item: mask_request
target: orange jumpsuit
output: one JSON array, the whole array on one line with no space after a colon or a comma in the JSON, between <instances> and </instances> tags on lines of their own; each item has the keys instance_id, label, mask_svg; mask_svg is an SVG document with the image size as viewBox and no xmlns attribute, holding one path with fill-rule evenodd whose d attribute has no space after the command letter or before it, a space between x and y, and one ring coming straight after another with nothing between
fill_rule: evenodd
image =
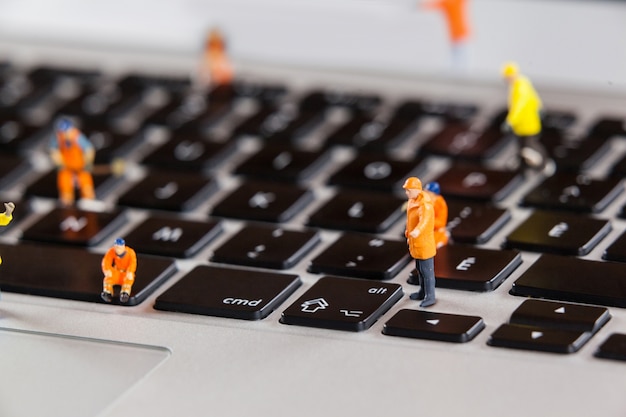
<instances>
[{"instance_id":1,"label":"orange jumpsuit","mask_svg":"<svg viewBox=\"0 0 626 417\"><path fill-rule=\"evenodd\" d=\"M122 293L130 294L135 277L135 273L137 265L137 258L134 250L126 246L125 251L121 256L116 253L115 247L111 247L104 256L101 264L103 272L105 276L103 282L103 289L105 293L113 294L113 285L120 285Z\"/></svg>"},{"instance_id":2,"label":"orange jumpsuit","mask_svg":"<svg viewBox=\"0 0 626 417\"><path fill-rule=\"evenodd\" d=\"M51 151L53 159L58 166L57 185L60 199L66 205L71 205L74 201L74 190L77 185L80 189L82 198L89 199L94 199L95 195L92 175L88 169L93 162L94 150L93 146L81 132L77 128L72 128L65 132L58 131L56 135L56 140L53 138L51 145Z\"/></svg>"},{"instance_id":3,"label":"orange jumpsuit","mask_svg":"<svg viewBox=\"0 0 626 417\"><path fill-rule=\"evenodd\" d=\"M429 196L425 192L421 192L416 199L408 199L407 212L407 221L405 235L408 241L409 249L411 255L414 259L423 260L434 257L436 253L436 246L434 232L435 217L433 204ZM410 232L417 228L420 232L417 238L410 237Z\"/></svg>"},{"instance_id":4,"label":"orange jumpsuit","mask_svg":"<svg viewBox=\"0 0 626 417\"><path fill-rule=\"evenodd\" d=\"M429 195L433 203L434 211L434 234L437 248L444 246L449 242L449 233L446 228L448 220L448 207L446 202L442 195L429 192Z\"/></svg>"},{"instance_id":5,"label":"orange jumpsuit","mask_svg":"<svg viewBox=\"0 0 626 417\"><path fill-rule=\"evenodd\" d=\"M449 37L452 43L455 44L465 41L469 36L469 27L466 14L465 7L466 0L437 0L425 3L424 7L430 9L440 9L445 16L448 26Z\"/></svg>"},{"instance_id":6,"label":"orange jumpsuit","mask_svg":"<svg viewBox=\"0 0 626 417\"><path fill-rule=\"evenodd\" d=\"M232 66L227 56L225 43L223 38L217 30L212 30L206 42L203 60L200 71L200 81L204 84L211 84L215 85L230 84L233 78L233 71Z\"/></svg>"}]
</instances>

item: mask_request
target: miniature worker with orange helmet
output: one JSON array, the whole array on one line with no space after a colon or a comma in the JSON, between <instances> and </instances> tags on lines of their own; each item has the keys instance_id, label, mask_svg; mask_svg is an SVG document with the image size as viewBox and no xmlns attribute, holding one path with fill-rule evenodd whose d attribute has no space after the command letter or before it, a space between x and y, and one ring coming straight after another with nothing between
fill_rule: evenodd
<instances>
[{"instance_id":1,"label":"miniature worker with orange helmet","mask_svg":"<svg viewBox=\"0 0 626 417\"><path fill-rule=\"evenodd\" d=\"M72 205L75 199L74 193L77 186L80 190L83 199L95 199L94 185L91 171L95 157L95 148L82 132L76 128L70 120L63 118L57 122L55 135L51 138L49 150L51 158L58 169L57 184L59 195L62 204L67 206Z\"/></svg>"},{"instance_id":2,"label":"miniature worker with orange helmet","mask_svg":"<svg viewBox=\"0 0 626 417\"><path fill-rule=\"evenodd\" d=\"M506 62L502 68L502 76L509 85L508 112L502 130L513 132L520 140L520 148L519 152L521 163L525 166L538 170L543 170L548 175L554 172L555 165L538 139L542 129L541 115L543 106L540 98L529 79L521 74L517 65L512 62Z\"/></svg>"},{"instance_id":3,"label":"miniature worker with orange helmet","mask_svg":"<svg viewBox=\"0 0 626 417\"><path fill-rule=\"evenodd\" d=\"M103 291L100 297L106 302L111 302L113 295L113 287L117 285L121 286L120 295L120 303L128 303L135 278L135 273L137 265L137 259L135 251L126 245L124 239L118 237L111 248L104 255L101 265L104 276L103 283Z\"/></svg>"},{"instance_id":4,"label":"miniature worker with orange helmet","mask_svg":"<svg viewBox=\"0 0 626 417\"><path fill-rule=\"evenodd\" d=\"M426 191L431 199L434 209L434 214L435 218L434 223L436 247L440 248L446 245L449 241L450 234L447 229L448 215L448 207L444 198L441 194L440 186L437 181L427 183L424 187L424 191Z\"/></svg>"},{"instance_id":5,"label":"miniature worker with orange helmet","mask_svg":"<svg viewBox=\"0 0 626 417\"><path fill-rule=\"evenodd\" d=\"M5 226L9 224L13 218L12 214L15 208L15 204L12 202L6 202L8 203L4 203L5 208L5 212L4 213L0 213L0 226ZM2 263L2 259L0 257L0 264Z\"/></svg>"},{"instance_id":6,"label":"miniature worker with orange helmet","mask_svg":"<svg viewBox=\"0 0 626 417\"><path fill-rule=\"evenodd\" d=\"M421 300L420 307L427 307L436 303L435 290L434 257L437 251L434 233L435 216L433 204L428 194L423 191L421 181L416 177L409 177L403 185L408 199L407 206L407 218L405 234L411 256L415 259L421 287L419 291L410 295L410 299Z\"/></svg>"},{"instance_id":7,"label":"miniature worker with orange helmet","mask_svg":"<svg viewBox=\"0 0 626 417\"><path fill-rule=\"evenodd\" d=\"M212 29L207 37L199 70L198 81L203 85L216 85L231 84L233 77L233 69L228 57L226 50L226 45L223 37L220 31L216 29Z\"/></svg>"},{"instance_id":8,"label":"miniature worker with orange helmet","mask_svg":"<svg viewBox=\"0 0 626 417\"><path fill-rule=\"evenodd\" d=\"M466 9L466 4L467 0L426 0L421 3L421 7L425 9L440 9L446 19L451 46L453 65L455 69L464 69L467 65L467 58L466 45L470 32Z\"/></svg>"}]
</instances>

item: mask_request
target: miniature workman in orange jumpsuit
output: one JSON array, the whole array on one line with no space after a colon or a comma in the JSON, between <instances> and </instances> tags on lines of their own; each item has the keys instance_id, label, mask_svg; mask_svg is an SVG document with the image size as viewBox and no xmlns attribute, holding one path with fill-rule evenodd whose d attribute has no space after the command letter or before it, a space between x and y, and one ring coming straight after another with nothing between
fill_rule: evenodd
<instances>
[{"instance_id":1,"label":"miniature workman in orange jumpsuit","mask_svg":"<svg viewBox=\"0 0 626 417\"><path fill-rule=\"evenodd\" d=\"M542 111L542 101L528 78L520 74L518 67L515 63L509 62L502 66L502 76L509 85L508 108L507 116L503 126L503 131L511 131L520 139L520 160L523 165L538 170L542 170L549 175L553 173L555 166L544 147L538 140L542 129L541 115Z\"/></svg>"},{"instance_id":2,"label":"miniature workman in orange jumpsuit","mask_svg":"<svg viewBox=\"0 0 626 417\"><path fill-rule=\"evenodd\" d=\"M403 185L408 199L407 208L407 218L405 234L411 255L415 260L420 282L420 290L410 295L410 299L422 300L420 306L425 308L436 303L435 294L434 257L436 254L436 244L434 234L435 217L433 204L428 194L423 191L421 181L415 177L409 177Z\"/></svg>"},{"instance_id":3,"label":"miniature workman in orange jumpsuit","mask_svg":"<svg viewBox=\"0 0 626 417\"><path fill-rule=\"evenodd\" d=\"M50 144L50 156L58 169L57 184L60 200L66 206L73 204L75 198L74 193L77 186L80 190L83 199L95 199L93 179L91 173L95 156L95 148L83 134L67 119L60 119L57 124L56 133L52 138Z\"/></svg>"},{"instance_id":4,"label":"miniature workman in orange jumpsuit","mask_svg":"<svg viewBox=\"0 0 626 417\"><path fill-rule=\"evenodd\" d=\"M426 184L424 189L428 194L433 204L435 220L434 221L434 228L436 247L440 248L446 245L449 241L450 234L447 229L448 215L448 206L443 196L441 194L439 182L431 182Z\"/></svg>"},{"instance_id":5,"label":"miniature workman in orange jumpsuit","mask_svg":"<svg viewBox=\"0 0 626 417\"><path fill-rule=\"evenodd\" d=\"M205 44L202 59L199 70L198 79L201 85L205 86L210 85L214 85L231 84L233 77L233 69L227 55L225 41L221 34L216 28L210 31Z\"/></svg>"},{"instance_id":6,"label":"miniature workman in orange jumpsuit","mask_svg":"<svg viewBox=\"0 0 626 417\"><path fill-rule=\"evenodd\" d=\"M102 299L107 302L111 302L113 295L113 287L117 285L121 286L120 299L120 303L128 303L135 278L135 273L137 265L137 260L135 251L127 246L122 238L115 239L113 246L107 251L102 260L102 272L104 272Z\"/></svg>"},{"instance_id":7,"label":"miniature workman in orange jumpsuit","mask_svg":"<svg viewBox=\"0 0 626 417\"><path fill-rule=\"evenodd\" d=\"M6 202L8 203L4 203L5 208L5 212L4 213L0 213L0 226L5 226L9 224L13 218L12 214L15 208L15 204L11 202ZM0 257L0 264L2 263L2 259Z\"/></svg>"},{"instance_id":8,"label":"miniature workman in orange jumpsuit","mask_svg":"<svg viewBox=\"0 0 626 417\"><path fill-rule=\"evenodd\" d=\"M466 0L426 0L420 4L424 9L439 9L443 14L447 22L448 32L451 44L453 65L456 69L461 69L467 67L467 42L470 32L466 10Z\"/></svg>"}]
</instances>

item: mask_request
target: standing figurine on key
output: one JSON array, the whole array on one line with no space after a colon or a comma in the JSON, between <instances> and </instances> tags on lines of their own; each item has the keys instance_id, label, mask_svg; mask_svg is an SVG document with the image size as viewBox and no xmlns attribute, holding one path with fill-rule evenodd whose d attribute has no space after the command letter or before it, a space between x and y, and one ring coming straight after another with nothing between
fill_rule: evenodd
<instances>
[{"instance_id":1,"label":"standing figurine on key","mask_svg":"<svg viewBox=\"0 0 626 417\"><path fill-rule=\"evenodd\" d=\"M12 202L6 202L8 203L4 203L5 208L5 212L4 213L0 213L0 226L5 226L9 224L13 218L12 214L15 208L15 204ZM0 265L2 262L2 260L0 256Z\"/></svg>"},{"instance_id":2,"label":"standing figurine on key","mask_svg":"<svg viewBox=\"0 0 626 417\"><path fill-rule=\"evenodd\" d=\"M210 85L214 86L226 84L231 84L233 77L233 69L226 50L226 43L221 33L218 29L212 29L209 33L206 39L197 76L197 81L201 86L205 87Z\"/></svg>"},{"instance_id":3,"label":"standing figurine on key","mask_svg":"<svg viewBox=\"0 0 626 417\"><path fill-rule=\"evenodd\" d=\"M112 246L103 257L101 265L104 276L103 283L103 291L100 297L106 302L111 302L114 293L113 286L121 286L120 295L120 303L128 303L134 282L137 263L137 259L135 251L126 245L124 239L118 237Z\"/></svg>"},{"instance_id":4,"label":"standing figurine on key","mask_svg":"<svg viewBox=\"0 0 626 417\"><path fill-rule=\"evenodd\" d=\"M94 200L95 194L93 180L91 172L95 157L95 148L82 132L68 119L62 118L57 122L55 134L51 139L49 149L51 158L58 170L57 177L57 184L59 197L63 205L69 206L74 203L76 186L80 189L82 199Z\"/></svg>"},{"instance_id":5,"label":"standing figurine on key","mask_svg":"<svg viewBox=\"0 0 626 417\"><path fill-rule=\"evenodd\" d=\"M525 166L539 171L543 171L549 176L554 172L555 164L549 156L546 150L539 140L542 127L541 117L543 108L541 99L528 78L520 74L518 66L512 62L508 62L502 68L502 76L509 86L508 111L502 130L507 132L511 131L519 140L519 152L520 162Z\"/></svg>"},{"instance_id":6,"label":"standing figurine on key","mask_svg":"<svg viewBox=\"0 0 626 417\"><path fill-rule=\"evenodd\" d=\"M421 181L416 177L409 177L403 185L408 199L407 206L407 217L405 234L411 255L415 260L420 283L420 290L410 295L411 300L424 300L420 303L420 307L427 307L435 304L435 289L434 258L436 254L435 229L434 231L435 219L434 208L431 200L427 193L423 191Z\"/></svg>"}]
</instances>

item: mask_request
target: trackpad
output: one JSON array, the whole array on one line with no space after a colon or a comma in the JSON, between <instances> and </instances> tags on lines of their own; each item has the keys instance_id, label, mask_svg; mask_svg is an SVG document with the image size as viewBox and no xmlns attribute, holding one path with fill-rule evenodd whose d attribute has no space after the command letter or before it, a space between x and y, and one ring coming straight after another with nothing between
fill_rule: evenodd
<instances>
[{"instance_id":1,"label":"trackpad","mask_svg":"<svg viewBox=\"0 0 626 417\"><path fill-rule=\"evenodd\" d=\"M0 416L13 416L57 415L66 417L81 416L96 416L126 392L145 375L168 357L171 352L163 348L31 332L7 329L0 329Z\"/></svg>"}]
</instances>

